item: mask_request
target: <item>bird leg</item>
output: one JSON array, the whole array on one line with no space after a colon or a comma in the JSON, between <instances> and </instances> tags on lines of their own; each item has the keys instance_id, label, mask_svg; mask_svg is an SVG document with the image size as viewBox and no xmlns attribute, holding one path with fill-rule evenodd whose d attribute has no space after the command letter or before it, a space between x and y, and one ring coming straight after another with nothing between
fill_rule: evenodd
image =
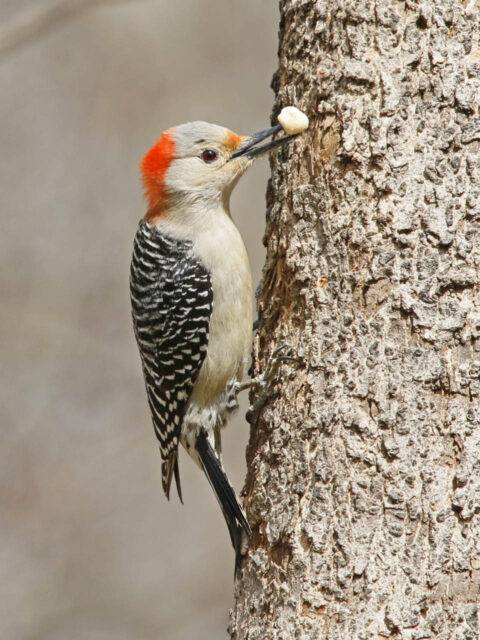
<instances>
[{"instance_id":1,"label":"bird leg","mask_svg":"<svg viewBox=\"0 0 480 640\"><path fill-rule=\"evenodd\" d=\"M257 376L246 381L237 383L235 389L237 393L246 389L253 388L258 388L258 393L254 402L249 408L248 413L256 413L265 403L269 393L270 388L270 384L281 363L285 361L292 361L299 362L298 358L288 355L278 355L289 346L285 344L277 348L269 358L266 366L263 372Z\"/></svg>"}]
</instances>

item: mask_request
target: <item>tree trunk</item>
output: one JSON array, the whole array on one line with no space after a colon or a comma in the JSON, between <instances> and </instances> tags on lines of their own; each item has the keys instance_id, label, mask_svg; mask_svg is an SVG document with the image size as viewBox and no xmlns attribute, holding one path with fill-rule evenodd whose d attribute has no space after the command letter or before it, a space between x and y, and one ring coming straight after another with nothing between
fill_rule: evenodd
<instances>
[{"instance_id":1,"label":"tree trunk","mask_svg":"<svg viewBox=\"0 0 480 640\"><path fill-rule=\"evenodd\" d=\"M265 405L252 419L244 504L254 533L237 582L230 632L234 640L379 639L479 639L480 563L480 124L480 61L478 13L474 3L448 0L282 0L278 70L274 78L275 117L283 105L296 104L312 118L309 130L272 157L273 176L268 190L267 259L259 299L259 329L254 343L255 374L263 370L270 354L281 344L288 344L300 362L282 362Z\"/></svg>"}]
</instances>

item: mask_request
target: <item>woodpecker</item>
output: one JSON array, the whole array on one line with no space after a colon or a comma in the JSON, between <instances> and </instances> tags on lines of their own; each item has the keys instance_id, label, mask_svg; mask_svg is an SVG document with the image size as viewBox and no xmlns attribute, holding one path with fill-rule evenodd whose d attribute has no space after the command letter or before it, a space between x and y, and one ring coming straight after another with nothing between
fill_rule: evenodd
<instances>
[{"instance_id":1,"label":"woodpecker","mask_svg":"<svg viewBox=\"0 0 480 640\"><path fill-rule=\"evenodd\" d=\"M173 476L182 503L177 447L180 443L206 475L221 507L235 551L237 568L243 543L250 530L246 516L224 471L221 456L220 429L225 426L229 414L238 406L237 395L247 364L251 345L253 297L251 271L245 246L230 213L229 203L231 192L241 176L256 158L295 137L291 135L270 139L283 128L276 126L249 136L240 136L221 126L195 121L166 130L142 159L141 170L148 209L137 230L131 264L130 287L134 330L140 353L149 406L161 453L163 490L168 499Z\"/></svg>"}]
</instances>

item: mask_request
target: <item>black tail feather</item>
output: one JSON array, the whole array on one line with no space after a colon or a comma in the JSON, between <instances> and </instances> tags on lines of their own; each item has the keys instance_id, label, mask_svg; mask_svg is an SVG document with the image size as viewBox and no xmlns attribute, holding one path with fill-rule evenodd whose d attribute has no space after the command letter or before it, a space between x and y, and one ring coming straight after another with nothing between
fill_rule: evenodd
<instances>
[{"instance_id":1,"label":"black tail feather","mask_svg":"<svg viewBox=\"0 0 480 640\"><path fill-rule=\"evenodd\" d=\"M248 537L251 532L249 524L243 511L216 454L209 441L206 432L202 429L199 434L197 439L196 446L204 471L210 483L220 505L227 525L235 552L236 557L235 562L235 572L236 574L241 558L243 531Z\"/></svg>"},{"instance_id":2,"label":"black tail feather","mask_svg":"<svg viewBox=\"0 0 480 640\"><path fill-rule=\"evenodd\" d=\"M172 477L175 477L175 479L178 495L181 503L183 503L178 463L178 451L174 451L168 459L162 463L162 481L163 489L168 500L169 498Z\"/></svg>"},{"instance_id":3,"label":"black tail feather","mask_svg":"<svg viewBox=\"0 0 480 640\"><path fill-rule=\"evenodd\" d=\"M174 470L174 474L176 485L177 491L181 504L183 504L183 500L181 486L179 470L178 463L178 453L175 457Z\"/></svg>"}]
</instances>

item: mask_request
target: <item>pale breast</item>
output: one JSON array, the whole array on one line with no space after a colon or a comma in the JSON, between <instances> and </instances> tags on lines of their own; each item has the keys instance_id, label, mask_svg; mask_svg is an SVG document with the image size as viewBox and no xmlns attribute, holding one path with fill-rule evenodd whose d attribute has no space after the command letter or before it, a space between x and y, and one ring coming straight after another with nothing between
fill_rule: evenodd
<instances>
[{"instance_id":1,"label":"pale breast","mask_svg":"<svg viewBox=\"0 0 480 640\"><path fill-rule=\"evenodd\" d=\"M194 243L193 251L200 258L210 274L213 290L213 308L209 329L209 340L207 354L190 400L204 406L213 403L224 390L228 382L235 377L242 378L251 347L253 315L253 293L250 267L246 250L240 234L230 218L225 216L214 229L199 236Z\"/></svg>"}]
</instances>

